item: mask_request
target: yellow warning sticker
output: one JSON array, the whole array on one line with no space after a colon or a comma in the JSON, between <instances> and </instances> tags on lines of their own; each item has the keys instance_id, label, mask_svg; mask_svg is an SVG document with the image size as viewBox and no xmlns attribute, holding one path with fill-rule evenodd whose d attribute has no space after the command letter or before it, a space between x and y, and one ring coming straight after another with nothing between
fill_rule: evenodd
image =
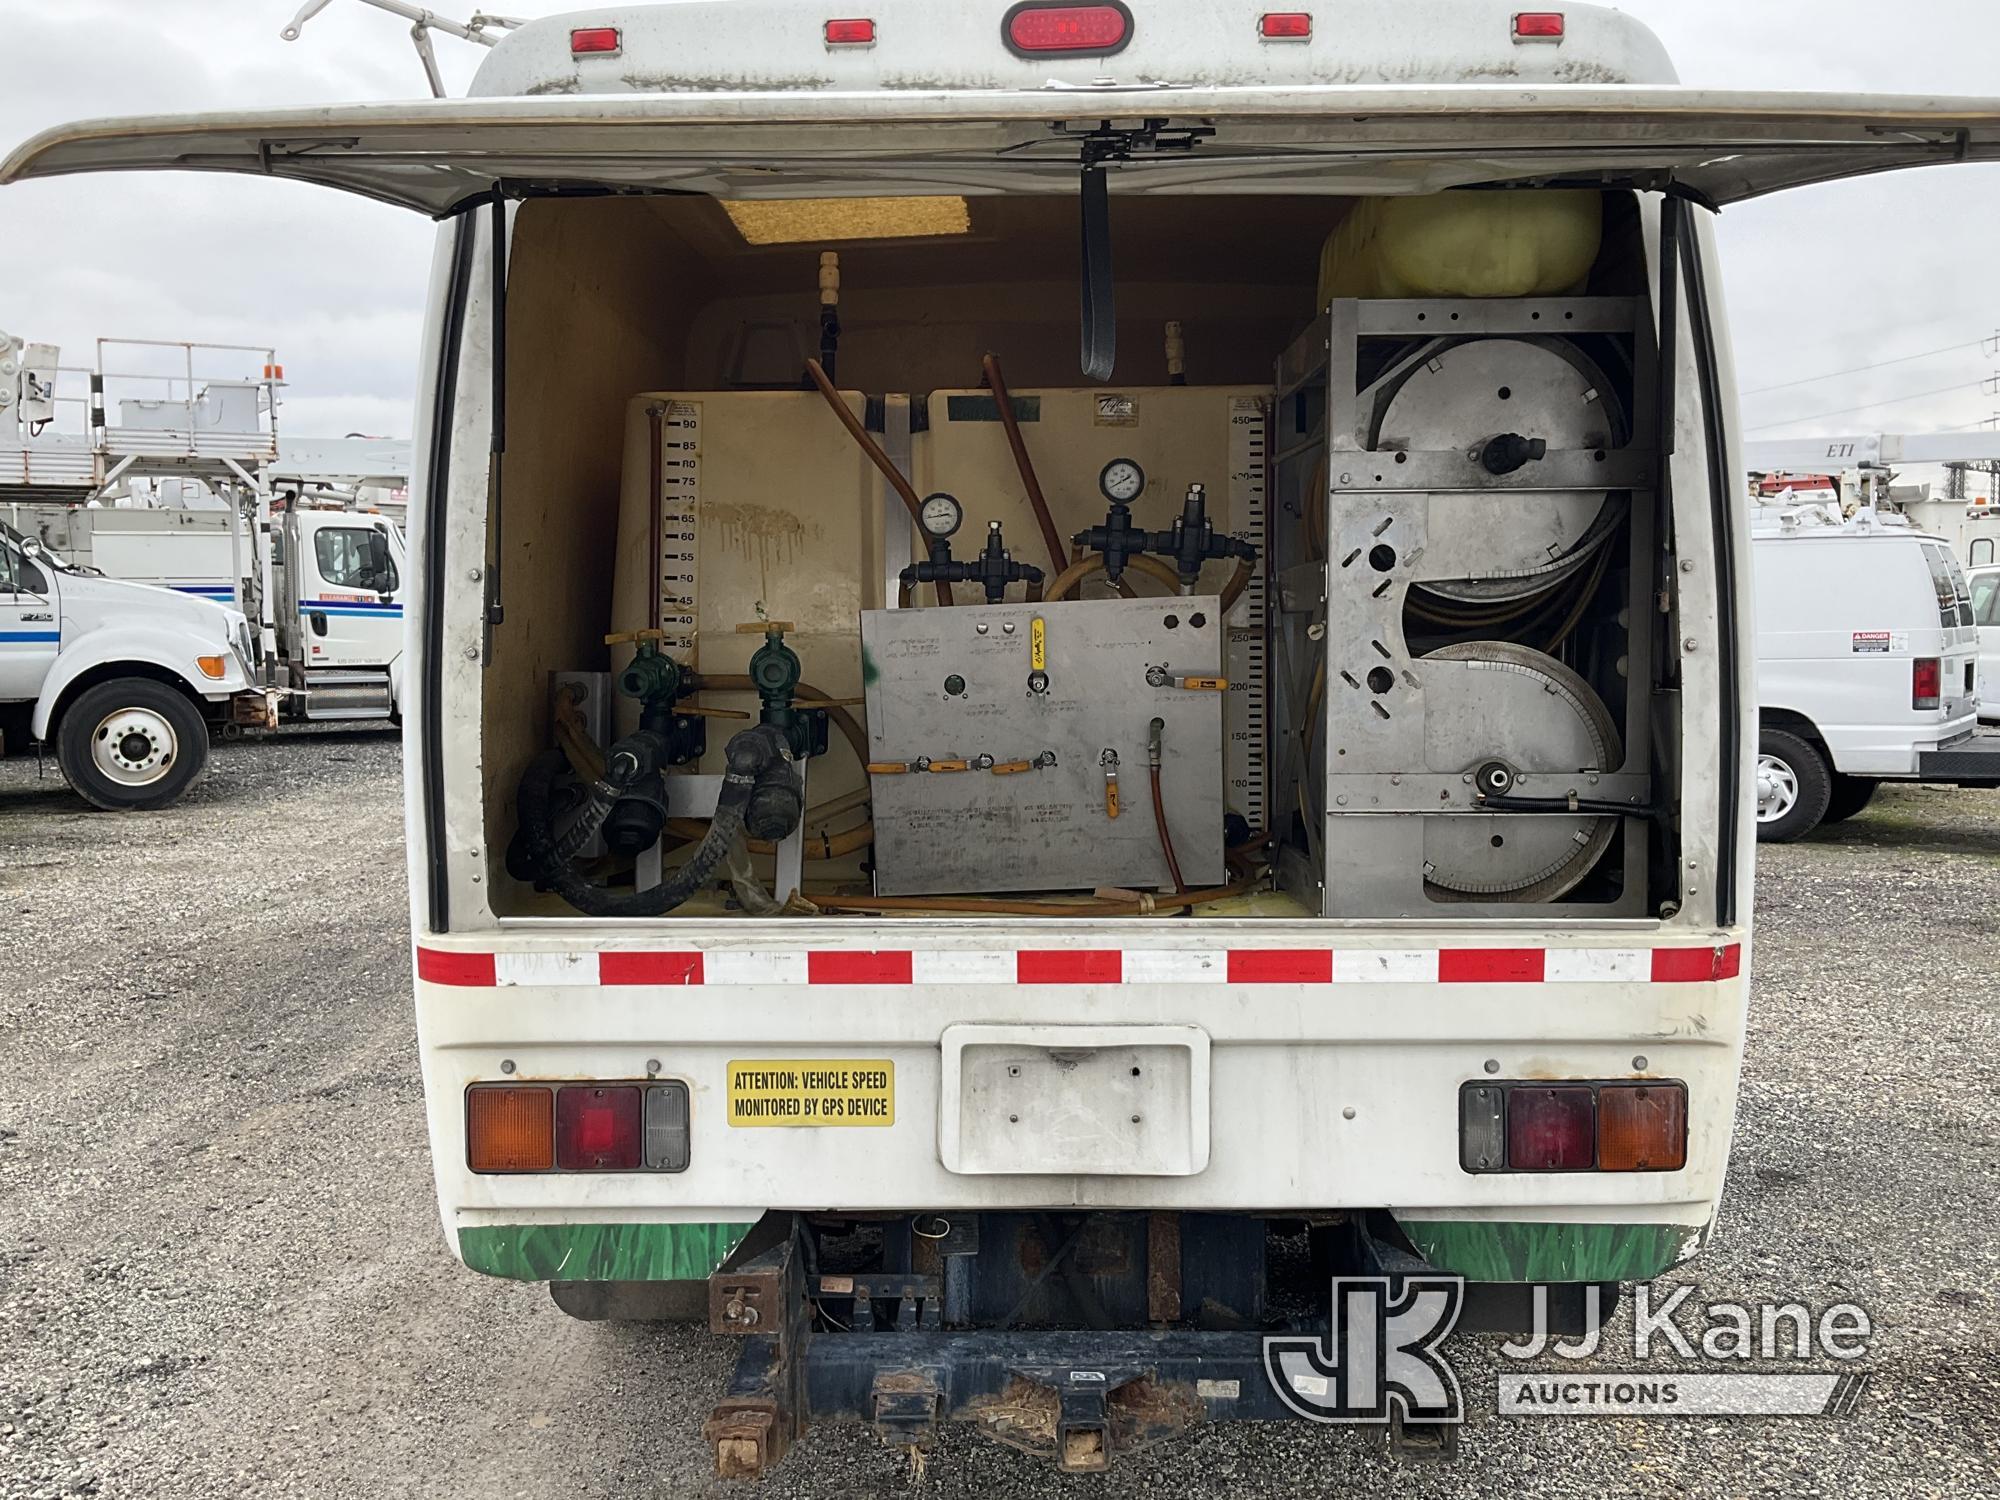
<instances>
[{"instance_id":1,"label":"yellow warning sticker","mask_svg":"<svg viewBox=\"0 0 2000 1500\"><path fill-rule=\"evenodd\" d=\"M891 1060L808 1060L748 1059L728 1063L728 1124L733 1127L856 1127L889 1126L894 1124L894 1068Z\"/></svg>"},{"instance_id":2,"label":"yellow warning sticker","mask_svg":"<svg viewBox=\"0 0 2000 1500\"><path fill-rule=\"evenodd\" d=\"M1046 632L1044 618L1036 617L1031 620L1030 640L1031 644L1031 669L1035 671L1045 671L1047 666L1046 653Z\"/></svg>"}]
</instances>

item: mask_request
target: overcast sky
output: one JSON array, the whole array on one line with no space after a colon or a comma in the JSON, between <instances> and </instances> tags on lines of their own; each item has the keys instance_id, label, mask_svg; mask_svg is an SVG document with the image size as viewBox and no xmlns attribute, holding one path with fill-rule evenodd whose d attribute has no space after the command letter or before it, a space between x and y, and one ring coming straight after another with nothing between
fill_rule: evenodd
<instances>
[{"instance_id":1,"label":"overcast sky","mask_svg":"<svg viewBox=\"0 0 2000 1500\"><path fill-rule=\"evenodd\" d=\"M298 435L407 435L432 227L415 215L300 184L195 174L127 174L30 183L0 190L0 330L63 345L66 363L89 364L99 335L274 345L288 373L286 428ZM2000 413L2000 397L1981 388L2000 363L1979 346L2000 330L2000 168L1939 168L1806 191L1731 209L1721 217L1724 270L1752 436L1923 430L1975 425ZM336 0L293 45L277 37L297 0L0 0L0 150L47 126L83 117L421 96L426 87L402 22L351 0ZM1633 0L1624 7L1661 33L1688 83L1716 87L1959 94L2000 93L2000 5L1976 0ZM454 92L462 92L482 49L441 37L436 43ZM1956 345L1955 351L1760 395L1768 387ZM507 14L538 15L577 9L574 3L505 0ZM428 0L443 14L469 15L470 0Z\"/></svg>"}]
</instances>

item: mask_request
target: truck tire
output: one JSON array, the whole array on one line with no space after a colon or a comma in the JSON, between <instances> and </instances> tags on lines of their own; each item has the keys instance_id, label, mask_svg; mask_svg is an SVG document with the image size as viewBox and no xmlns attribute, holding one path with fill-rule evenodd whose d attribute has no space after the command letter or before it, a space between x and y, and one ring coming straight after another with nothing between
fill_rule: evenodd
<instances>
[{"instance_id":1,"label":"truck tire","mask_svg":"<svg viewBox=\"0 0 2000 1500\"><path fill-rule=\"evenodd\" d=\"M1870 804L1881 783L1877 779L1835 774L1829 804L1823 819L1825 823L1842 822L1859 814Z\"/></svg>"},{"instance_id":2,"label":"truck tire","mask_svg":"<svg viewBox=\"0 0 2000 1500\"><path fill-rule=\"evenodd\" d=\"M200 712L181 692L152 678L132 677L109 680L87 689L67 706L56 738L59 765L73 789L94 806L111 811L153 810L169 805L183 793L205 765L209 748L208 728Z\"/></svg>"},{"instance_id":3,"label":"truck tire","mask_svg":"<svg viewBox=\"0 0 2000 1500\"><path fill-rule=\"evenodd\" d=\"M1760 842L1784 843L1804 837L1824 821L1830 802L1834 776L1822 753L1807 740L1783 730L1761 730L1757 776L1757 835Z\"/></svg>"}]
</instances>

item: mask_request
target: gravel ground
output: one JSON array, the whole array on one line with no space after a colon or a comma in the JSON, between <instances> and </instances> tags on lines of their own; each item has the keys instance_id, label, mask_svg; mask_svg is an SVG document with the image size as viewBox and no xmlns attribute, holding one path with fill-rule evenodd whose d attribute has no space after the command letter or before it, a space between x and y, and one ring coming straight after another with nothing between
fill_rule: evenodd
<instances>
[{"instance_id":1,"label":"gravel ground","mask_svg":"<svg viewBox=\"0 0 2000 1500\"><path fill-rule=\"evenodd\" d=\"M535 1288L465 1274L443 1248L429 1178L408 988L397 744L376 734L340 733L218 748L208 777L174 810L124 818L88 812L30 759L0 765L0 1496L611 1496L756 1492L716 1484L695 1429L719 1390L735 1348L698 1330L571 1323ZM1878 1322L1867 1400L1851 1420L1503 1420L1492 1415L1493 1340L1459 1341L1475 1407L1456 1466L1389 1465L1360 1436L1292 1427L1225 1427L1195 1434L1092 1480L1070 1478L959 1433L946 1437L922 1471L853 1429L820 1430L763 1487L768 1496L1278 1495L1362 1490L1385 1495L1991 1495L2000 1491L2000 1123L2000 1013L1991 955L2000 895L2000 802L1993 794L1909 789L1811 843L1768 852L1761 880L1755 1017L1732 1180L1716 1241L1697 1269L1704 1298L1859 1300Z\"/></svg>"}]
</instances>

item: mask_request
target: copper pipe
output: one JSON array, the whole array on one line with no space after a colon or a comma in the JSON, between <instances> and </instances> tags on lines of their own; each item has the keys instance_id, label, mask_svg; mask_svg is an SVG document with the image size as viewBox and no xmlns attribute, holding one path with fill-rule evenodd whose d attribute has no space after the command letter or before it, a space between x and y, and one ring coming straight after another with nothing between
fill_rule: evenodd
<instances>
[{"instance_id":1,"label":"copper pipe","mask_svg":"<svg viewBox=\"0 0 2000 1500\"><path fill-rule=\"evenodd\" d=\"M1075 918L1168 915L1202 905L1252 894L1265 887L1265 880L1258 878L1219 888L1195 890L1163 898L1099 899L1075 904L948 897L860 897L814 895L810 899L821 911L869 913L944 913L1070 917Z\"/></svg>"},{"instance_id":2,"label":"copper pipe","mask_svg":"<svg viewBox=\"0 0 2000 1500\"><path fill-rule=\"evenodd\" d=\"M983 357L983 368L986 381L995 399L1001 421L1030 504L1051 558L1053 571L1060 574L1065 568L1065 554L1062 541L1041 488L1023 437L997 355L990 352Z\"/></svg>"},{"instance_id":3,"label":"copper pipe","mask_svg":"<svg viewBox=\"0 0 2000 1500\"><path fill-rule=\"evenodd\" d=\"M1044 591L1045 602L1056 602L1068 597L1087 577L1104 570L1105 560L1102 554L1093 554L1061 571ZM1127 558L1127 570L1138 570L1166 585L1171 592L1179 592L1179 577L1171 568L1156 559L1142 555Z\"/></svg>"},{"instance_id":4,"label":"copper pipe","mask_svg":"<svg viewBox=\"0 0 2000 1500\"><path fill-rule=\"evenodd\" d=\"M1186 894L1188 889L1182 875L1171 840L1162 797L1161 768L1157 763L1150 767L1151 796L1156 827L1164 856L1177 894Z\"/></svg>"},{"instance_id":5,"label":"copper pipe","mask_svg":"<svg viewBox=\"0 0 2000 1500\"><path fill-rule=\"evenodd\" d=\"M810 358L806 363L807 374L849 434L904 502L914 526L922 530L922 503L913 486L850 410L818 361ZM952 603L950 584L939 582L935 585L938 602L944 606Z\"/></svg>"}]
</instances>

